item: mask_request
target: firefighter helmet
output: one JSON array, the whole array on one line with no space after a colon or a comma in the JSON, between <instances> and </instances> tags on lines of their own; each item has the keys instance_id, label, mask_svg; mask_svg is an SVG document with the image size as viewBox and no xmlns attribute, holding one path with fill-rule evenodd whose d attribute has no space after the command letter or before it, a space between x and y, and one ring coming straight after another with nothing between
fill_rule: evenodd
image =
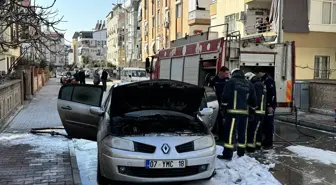
<instances>
[{"instance_id":1,"label":"firefighter helmet","mask_svg":"<svg viewBox=\"0 0 336 185\"><path fill-rule=\"evenodd\" d=\"M231 71L231 75L235 72L240 71L240 69L239 68L235 68Z\"/></svg>"},{"instance_id":2,"label":"firefighter helmet","mask_svg":"<svg viewBox=\"0 0 336 185\"><path fill-rule=\"evenodd\" d=\"M248 80L252 80L253 77L256 76L255 74L251 72L247 72L245 75L245 78Z\"/></svg>"}]
</instances>

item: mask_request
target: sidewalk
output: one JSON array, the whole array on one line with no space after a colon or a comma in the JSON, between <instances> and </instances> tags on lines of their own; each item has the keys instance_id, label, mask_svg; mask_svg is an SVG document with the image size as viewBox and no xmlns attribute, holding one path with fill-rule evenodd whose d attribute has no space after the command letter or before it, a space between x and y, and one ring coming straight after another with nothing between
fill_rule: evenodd
<instances>
[{"instance_id":1,"label":"sidewalk","mask_svg":"<svg viewBox=\"0 0 336 185\"><path fill-rule=\"evenodd\" d=\"M298 117L297 121L298 125L300 125L312 128L336 133L336 123L334 119L334 117L320 114L312 113L298 112ZM295 115L288 115L284 116L284 115L279 116L281 115L277 116L276 115L275 119L286 122L289 122L295 124L296 122Z\"/></svg>"},{"instance_id":2,"label":"sidewalk","mask_svg":"<svg viewBox=\"0 0 336 185\"><path fill-rule=\"evenodd\" d=\"M39 91L31 102L25 106L13 120L9 124L3 133L0 133L0 185L8 185L15 184L20 185L24 184L33 185L77 185L81 184L77 162L72 141L61 136L51 136L47 134L39 135L29 134L30 128L47 127L53 127L62 126L57 110L57 97L60 86L57 79L50 79L44 87ZM59 132L65 132L62 130L55 130Z\"/></svg>"}]
</instances>

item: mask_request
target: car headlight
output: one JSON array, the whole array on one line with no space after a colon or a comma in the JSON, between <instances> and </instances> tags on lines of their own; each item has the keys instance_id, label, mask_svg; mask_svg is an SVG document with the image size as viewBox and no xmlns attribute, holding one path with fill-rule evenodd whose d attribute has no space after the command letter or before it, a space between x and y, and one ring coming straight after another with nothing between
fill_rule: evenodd
<instances>
[{"instance_id":1,"label":"car headlight","mask_svg":"<svg viewBox=\"0 0 336 185\"><path fill-rule=\"evenodd\" d=\"M206 136L204 137L203 137L194 141L194 150L199 150L203 149L208 148L214 145L214 141L212 137L210 136Z\"/></svg>"},{"instance_id":2,"label":"car headlight","mask_svg":"<svg viewBox=\"0 0 336 185\"><path fill-rule=\"evenodd\" d=\"M119 138L120 137L107 136L103 141L104 144L112 148L123 150L132 151L134 151L134 145L133 141L125 139Z\"/></svg>"}]
</instances>

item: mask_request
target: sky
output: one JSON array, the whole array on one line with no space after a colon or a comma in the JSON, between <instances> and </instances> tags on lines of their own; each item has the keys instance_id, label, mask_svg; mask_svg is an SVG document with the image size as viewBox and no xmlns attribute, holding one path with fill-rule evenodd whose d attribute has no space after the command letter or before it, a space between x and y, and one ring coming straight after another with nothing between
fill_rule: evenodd
<instances>
[{"instance_id":1,"label":"sky","mask_svg":"<svg viewBox=\"0 0 336 185\"><path fill-rule=\"evenodd\" d=\"M63 30L66 30L65 36L66 40L71 41L74 31L88 31L95 27L97 20L104 20L107 15L112 9L113 5L111 5L119 0L98 0L94 1L90 0L57 0L52 10L58 10L58 14L60 17L64 15L63 22L56 27ZM54 0L36 0L35 3L44 6L50 6ZM34 0L30 1L33 3ZM69 45L70 43L65 42Z\"/></svg>"}]
</instances>

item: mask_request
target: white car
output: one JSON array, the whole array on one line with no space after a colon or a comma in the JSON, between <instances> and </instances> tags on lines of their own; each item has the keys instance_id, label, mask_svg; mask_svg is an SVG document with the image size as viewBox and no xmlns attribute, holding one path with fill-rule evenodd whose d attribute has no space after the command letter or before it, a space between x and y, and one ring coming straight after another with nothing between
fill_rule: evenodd
<instances>
[{"instance_id":1,"label":"white car","mask_svg":"<svg viewBox=\"0 0 336 185\"><path fill-rule=\"evenodd\" d=\"M206 89L195 85L169 80L154 80L129 83L121 85L113 85L105 102L101 107L103 92L102 87L90 85L64 85L60 90L57 106L60 117L67 133L72 137L97 141L98 149L97 177L99 184L114 184L120 181L143 183L153 183L187 181L206 179L210 179L215 173L216 147L214 137L201 117L209 117L214 112L211 107L198 111Z\"/></svg>"}]
</instances>

